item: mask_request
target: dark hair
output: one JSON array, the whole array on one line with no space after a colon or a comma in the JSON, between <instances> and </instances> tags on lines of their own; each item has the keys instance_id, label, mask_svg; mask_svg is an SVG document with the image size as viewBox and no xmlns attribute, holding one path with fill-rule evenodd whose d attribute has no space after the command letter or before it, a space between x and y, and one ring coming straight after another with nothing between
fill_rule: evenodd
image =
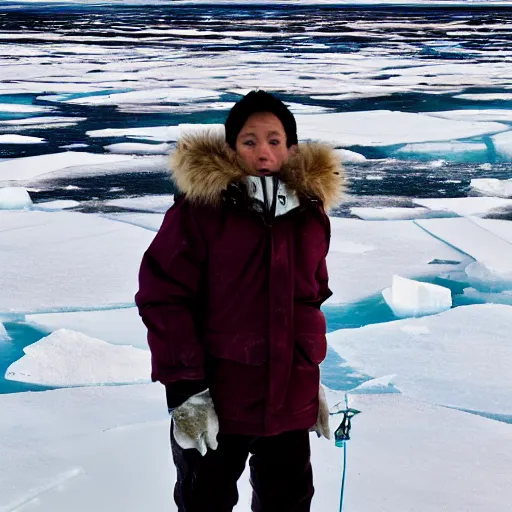
<instances>
[{"instance_id":1,"label":"dark hair","mask_svg":"<svg viewBox=\"0 0 512 512\"><path fill-rule=\"evenodd\" d=\"M235 104L230 111L225 122L226 143L233 149L236 149L236 140L239 133L247 120L252 114L259 113L272 113L281 121L286 135L288 148L298 143L296 122L294 116L282 101L273 95L261 90L250 92Z\"/></svg>"}]
</instances>

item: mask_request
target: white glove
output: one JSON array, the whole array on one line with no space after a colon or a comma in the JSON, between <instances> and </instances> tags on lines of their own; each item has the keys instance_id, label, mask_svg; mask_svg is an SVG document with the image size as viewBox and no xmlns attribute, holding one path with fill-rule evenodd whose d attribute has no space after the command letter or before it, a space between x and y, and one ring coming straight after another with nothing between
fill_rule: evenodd
<instances>
[{"instance_id":1,"label":"white glove","mask_svg":"<svg viewBox=\"0 0 512 512\"><path fill-rule=\"evenodd\" d=\"M318 437L322 436L329 440L330 440L331 436L329 422L330 413L326 398L324 389L321 384L319 387L318 399L319 397L319 410L316 424L312 427L310 429L311 432L316 432Z\"/></svg>"},{"instance_id":2,"label":"white glove","mask_svg":"<svg viewBox=\"0 0 512 512\"><path fill-rule=\"evenodd\" d=\"M214 450L218 448L217 436L219 429L219 423L210 394L209 390L205 391L191 397L180 406L173 410L172 415L174 428L173 429L174 437L179 446L185 449L197 449L204 456L207 452L208 448Z\"/></svg>"}]
</instances>

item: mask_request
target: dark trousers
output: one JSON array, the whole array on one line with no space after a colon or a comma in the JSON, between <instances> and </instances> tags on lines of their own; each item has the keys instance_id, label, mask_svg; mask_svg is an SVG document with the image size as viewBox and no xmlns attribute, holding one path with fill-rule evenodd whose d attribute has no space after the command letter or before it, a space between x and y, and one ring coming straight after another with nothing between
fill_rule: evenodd
<instances>
[{"instance_id":1,"label":"dark trousers","mask_svg":"<svg viewBox=\"0 0 512 512\"><path fill-rule=\"evenodd\" d=\"M218 435L219 446L217 450L209 450L204 457L195 449L182 449L175 441L171 428L171 444L173 457L177 470L177 481L174 492L174 496L179 512L231 512L238 500L237 482L243 472L248 458L250 466L251 484L253 488L252 512L309 512L312 498L314 492L310 459L309 431L304 430L287 432L276 436L266 437L254 437L235 435Z\"/></svg>"}]
</instances>

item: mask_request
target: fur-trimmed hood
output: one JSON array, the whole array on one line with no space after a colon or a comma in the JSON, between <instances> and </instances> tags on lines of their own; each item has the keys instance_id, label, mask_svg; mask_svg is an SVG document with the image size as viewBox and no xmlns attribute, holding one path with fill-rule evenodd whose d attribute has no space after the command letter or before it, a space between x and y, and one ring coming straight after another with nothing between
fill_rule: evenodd
<instances>
[{"instance_id":1,"label":"fur-trimmed hood","mask_svg":"<svg viewBox=\"0 0 512 512\"><path fill-rule=\"evenodd\" d=\"M173 179L179 190L191 201L207 205L216 205L220 203L224 192L230 184L243 182L248 174L244 169L244 163L231 151L227 148L223 137L213 133L188 135L179 141L175 152L171 155L170 166ZM326 210L330 210L340 203L345 185L345 177L338 157L332 148L321 144L299 144L297 153L291 157L282 169L280 175L283 182L300 197L320 200Z\"/></svg>"}]
</instances>

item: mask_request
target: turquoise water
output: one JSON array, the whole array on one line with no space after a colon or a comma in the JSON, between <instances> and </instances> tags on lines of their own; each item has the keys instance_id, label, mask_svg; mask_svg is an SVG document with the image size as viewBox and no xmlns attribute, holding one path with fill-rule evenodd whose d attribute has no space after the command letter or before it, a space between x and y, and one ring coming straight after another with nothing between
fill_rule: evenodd
<instances>
[{"instance_id":1,"label":"turquoise water","mask_svg":"<svg viewBox=\"0 0 512 512\"><path fill-rule=\"evenodd\" d=\"M48 387L22 383L5 379L5 373L10 364L19 359L24 355L23 348L36 342L48 334L28 325L23 323L8 322L3 324L11 340L6 340L0 339L0 394L27 391L39 391L49 389Z\"/></svg>"}]
</instances>

